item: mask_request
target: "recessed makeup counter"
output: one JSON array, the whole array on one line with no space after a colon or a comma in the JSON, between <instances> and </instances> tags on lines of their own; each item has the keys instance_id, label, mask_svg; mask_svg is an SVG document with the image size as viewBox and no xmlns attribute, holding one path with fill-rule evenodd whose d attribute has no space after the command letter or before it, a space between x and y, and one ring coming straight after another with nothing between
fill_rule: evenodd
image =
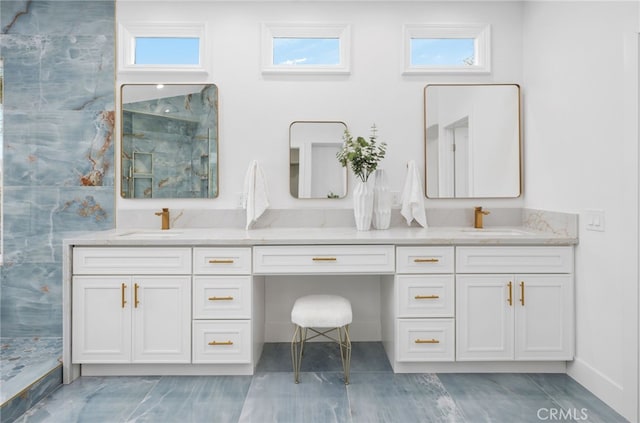
<instances>
[{"instance_id":1,"label":"recessed makeup counter","mask_svg":"<svg viewBox=\"0 0 640 423\"><path fill-rule=\"evenodd\" d=\"M481 230L468 226L432 226L424 228L395 225L387 230L358 231L350 226L318 227L263 227L255 229L175 227L171 229L127 228L80 235L64 240L64 376L66 384L82 375L213 374L252 374L259 359L264 342L289 342L291 301L307 292L339 292L354 303L353 340L382 342L395 372L456 371L534 371L563 372L566 362L573 359L573 246L578 243L576 217L525 213L520 225L489 226Z\"/></svg>"}]
</instances>

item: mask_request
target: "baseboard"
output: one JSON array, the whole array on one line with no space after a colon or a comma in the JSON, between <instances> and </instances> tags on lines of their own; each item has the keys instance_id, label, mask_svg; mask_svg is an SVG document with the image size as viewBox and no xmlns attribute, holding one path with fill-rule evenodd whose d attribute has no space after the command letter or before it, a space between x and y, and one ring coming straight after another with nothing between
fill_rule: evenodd
<instances>
[{"instance_id":1,"label":"baseboard","mask_svg":"<svg viewBox=\"0 0 640 423\"><path fill-rule=\"evenodd\" d=\"M568 375L587 389L609 406L621 414L624 409L624 388L598 370L577 357L573 362L568 363L567 370Z\"/></svg>"}]
</instances>

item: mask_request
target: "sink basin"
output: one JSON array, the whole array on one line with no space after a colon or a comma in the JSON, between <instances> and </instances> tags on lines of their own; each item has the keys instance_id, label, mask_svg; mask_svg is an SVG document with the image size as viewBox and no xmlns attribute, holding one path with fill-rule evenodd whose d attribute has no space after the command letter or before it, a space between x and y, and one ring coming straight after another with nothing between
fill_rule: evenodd
<instances>
[{"instance_id":1,"label":"sink basin","mask_svg":"<svg viewBox=\"0 0 640 423\"><path fill-rule=\"evenodd\" d=\"M466 228L461 231L470 234L484 236L521 236L526 233L518 229L502 228L484 228L480 229L472 228Z\"/></svg>"},{"instance_id":2,"label":"sink basin","mask_svg":"<svg viewBox=\"0 0 640 423\"><path fill-rule=\"evenodd\" d=\"M125 232L118 235L118 237L125 238L141 238L152 239L157 238L157 239L174 237L183 233L182 231L169 230L165 230L157 231L149 230L151 231L135 231Z\"/></svg>"}]
</instances>

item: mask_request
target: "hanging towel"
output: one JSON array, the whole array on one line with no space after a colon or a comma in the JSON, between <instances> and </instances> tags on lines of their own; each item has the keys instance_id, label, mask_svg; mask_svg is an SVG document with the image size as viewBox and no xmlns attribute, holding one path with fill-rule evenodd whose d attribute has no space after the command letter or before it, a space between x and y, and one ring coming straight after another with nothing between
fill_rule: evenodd
<instances>
[{"instance_id":1,"label":"hanging towel","mask_svg":"<svg viewBox=\"0 0 640 423\"><path fill-rule=\"evenodd\" d=\"M263 170L257 161L253 160L250 164L245 177L244 185L243 206L246 210L246 229L250 228L264 212L269 206L267 185Z\"/></svg>"},{"instance_id":2,"label":"hanging towel","mask_svg":"<svg viewBox=\"0 0 640 423\"><path fill-rule=\"evenodd\" d=\"M427 222L424 203L424 196L420 179L415 162L412 160L407 163L407 171L402 196L402 201L401 214L406 220L409 226L414 219L423 227L427 228Z\"/></svg>"}]
</instances>

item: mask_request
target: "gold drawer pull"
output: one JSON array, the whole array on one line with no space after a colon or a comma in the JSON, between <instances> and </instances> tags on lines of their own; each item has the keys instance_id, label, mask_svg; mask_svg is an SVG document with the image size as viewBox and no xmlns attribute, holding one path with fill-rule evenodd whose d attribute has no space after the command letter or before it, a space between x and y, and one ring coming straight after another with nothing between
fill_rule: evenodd
<instances>
[{"instance_id":1,"label":"gold drawer pull","mask_svg":"<svg viewBox=\"0 0 640 423\"><path fill-rule=\"evenodd\" d=\"M313 257L312 260L315 261L335 261L338 259L335 257Z\"/></svg>"},{"instance_id":2,"label":"gold drawer pull","mask_svg":"<svg viewBox=\"0 0 640 423\"><path fill-rule=\"evenodd\" d=\"M418 258L414 259L415 264L416 263L435 263L439 262L439 259L437 258Z\"/></svg>"},{"instance_id":3,"label":"gold drawer pull","mask_svg":"<svg viewBox=\"0 0 640 423\"><path fill-rule=\"evenodd\" d=\"M436 344L440 343L440 341L432 338L433 339L422 340L424 339L416 339L414 342L417 344Z\"/></svg>"},{"instance_id":4,"label":"gold drawer pull","mask_svg":"<svg viewBox=\"0 0 640 423\"><path fill-rule=\"evenodd\" d=\"M414 298L418 300L423 299L438 299L441 297L438 295L416 295Z\"/></svg>"},{"instance_id":5,"label":"gold drawer pull","mask_svg":"<svg viewBox=\"0 0 640 423\"><path fill-rule=\"evenodd\" d=\"M231 259L212 259L208 261L211 264L233 264L235 260Z\"/></svg>"},{"instance_id":6,"label":"gold drawer pull","mask_svg":"<svg viewBox=\"0 0 640 423\"><path fill-rule=\"evenodd\" d=\"M214 341L209 342L208 345L213 346L220 346L229 345L233 345L233 342L229 340L228 341L220 342L214 340Z\"/></svg>"},{"instance_id":7,"label":"gold drawer pull","mask_svg":"<svg viewBox=\"0 0 640 423\"><path fill-rule=\"evenodd\" d=\"M233 300L234 298L233 296L219 297L215 296L207 298L210 301L222 301Z\"/></svg>"},{"instance_id":8,"label":"gold drawer pull","mask_svg":"<svg viewBox=\"0 0 640 423\"><path fill-rule=\"evenodd\" d=\"M138 299L138 290L140 286L136 282L134 285L134 308L138 308L138 306L140 302Z\"/></svg>"},{"instance_id":9,"label":"gold drawer pull","mask_svg":"<svg viewBox=\"0 0 640 423\"><path fill-rule=\"evenodd\" d=\"M126 302L125 295L125 290L127 287L128 286L124 283L122 283L121 286L121 307L124 308L127 301Z\"/></svg>"}]
</instances>

